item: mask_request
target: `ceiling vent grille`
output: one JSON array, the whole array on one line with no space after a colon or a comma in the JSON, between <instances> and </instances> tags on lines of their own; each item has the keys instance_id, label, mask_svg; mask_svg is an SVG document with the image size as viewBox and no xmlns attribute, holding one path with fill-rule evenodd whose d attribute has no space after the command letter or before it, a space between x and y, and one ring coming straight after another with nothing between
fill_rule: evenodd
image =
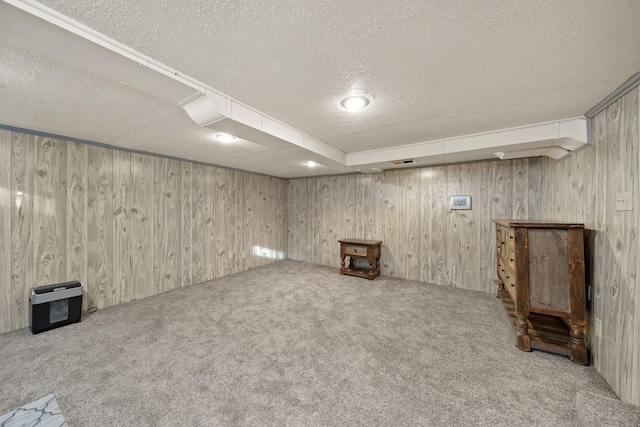
<instances>
[{"instance_id":1,"label":"ceiling vent grille","mask_svg":"<svg viewBox=\"0 0 640 427\"><path fill-rule=\"evenodd\" d=\"M408 159L406 160L401 160L391 161L390 163L394 165L403 165L412 164L416 162L412 159Z\"/></svg>"}]
</instances>

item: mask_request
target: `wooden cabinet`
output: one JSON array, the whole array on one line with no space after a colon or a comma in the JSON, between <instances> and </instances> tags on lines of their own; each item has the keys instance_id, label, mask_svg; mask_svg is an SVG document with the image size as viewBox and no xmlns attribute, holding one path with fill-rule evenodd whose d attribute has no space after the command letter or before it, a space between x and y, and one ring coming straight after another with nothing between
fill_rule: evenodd
<instances>
[{"instance_id":1,"label":"wooden cabinet","mask_svg":"<svg viewBox=\"0 0 640 427\"><path fill-rule=\"evenodd\" d=\"M585 344L586 308L584 247L584 224L531 221L495 220L496 228L498 292L516 333L516 347L525 351L536 349L569 356L573 362L584 365L588 364L588 356Z\"/></svg>"},{"instance_id":2,"label":"wooden cabinet","mask_svg":"<svg viewBox=\"0 0 640 427\"><path fill-rule=\"evenodd\" d=\"M381 247L382 241L351 239L339 240L340 246L341 265L340 274L345 275L351 275L366 278L371 280L380 275L380 267ZM354 260L365 260L367 265L359 269L354 262ZM346 265L346 257L349 256L349 263Z\"/></svg>"}]
</instances>

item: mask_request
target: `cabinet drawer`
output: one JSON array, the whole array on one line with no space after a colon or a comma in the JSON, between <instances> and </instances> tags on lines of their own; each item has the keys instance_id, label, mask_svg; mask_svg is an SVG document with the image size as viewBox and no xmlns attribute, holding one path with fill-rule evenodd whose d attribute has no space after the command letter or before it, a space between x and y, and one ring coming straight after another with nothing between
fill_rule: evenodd
<instances>
[{"instance_id":1,"label":"cabinet drawer","mask_svg":"<svg viewBox=\"0 0 640 427\"><path fill-rule=\"evenodd\" d=\"M515 250L510 248L509 248L507 252L507 261L512 268L515 268Z\"/></svg>"},{"instance_id":2,"label":"cabinet drawer","mask_svg":"<svg viewBox=\"0 0 640 427\"><path fill-rule=\"evenodd\" d=\"M345 255L366 257L367 255L367 246L356 245L346 244L344 250Z\"/></svg>"},{"instance_id":3,"label":"cabinet drawer","mask_svg":"<svg viewBox=\"0 0 640 427\"><path fill-rule=\"evenodd\" d=\"M505 273L504 280L504 286L505 288L509 293L513 301L515 302L517 301L516 292L516 285L515 274L507 268Z\"/></svg>"},{"instance_id":4,"label":"cabinet drawer","mask_svg":"<svg viewBox=\"0 0 640 427\"><path fill-rule=\"evenodd\" d=\"M498 258L498 274L500 281L501 279L503 283L506 282L505 267L505 266L501 258Z\"/></svg>"}]
</instances>

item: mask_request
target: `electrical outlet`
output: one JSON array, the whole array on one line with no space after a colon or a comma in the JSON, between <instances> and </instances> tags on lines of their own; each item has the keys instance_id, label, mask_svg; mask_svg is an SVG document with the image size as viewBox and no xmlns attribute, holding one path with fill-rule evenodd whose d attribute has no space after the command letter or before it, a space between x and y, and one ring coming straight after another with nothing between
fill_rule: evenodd
<instances>
[{"instance_id":1,"label":"electrical outlet","mask_svg":"<svg viewBox=\"0 0 640 427\"><path fill-rule=\"evenodd\" d=\"M600 319L596 317L594 323L594 333L597 338L600 338L602 334L602 323Z\"/></svg>"},{"instance_id":2,"label":"electrical outlet","mask_svg":"<svg viewBox=\"0 0 640 427\"><path fill-rule=\"evenodd\" d=\"M633 211L633 201L632 192L621 192L616 194L616 211Z\"/></svg>"},{"instance_id":3,"label":"electrical outlet","mask_svg":"<svg viewBox=\"0 0 640 427\"><path fill-rule=\"evenodd\" d=\"M415 267L416 266L418 266L418 260L416 258L412 258L411 263L411 265Z\"/></svg>"},{"instance_id":4,"label":"electrical outlet","mask_svg":"<svg viewBox=\"0 0 640 427\"><path fill-rule=\"evenodd\" d=\"M245 259L247 258L247 251L242 251L242 258Z\"/></svg>"},{"instance_id":5,"label":"electrical outlet","mask_svg":"<svg viewBox=\"0 0 640 427\"><path fill-rule=\"evenodd\" d=\"M229 259L233 259L234 257L234 253L230 251L229 254Z\"/></svg>"}]
</instances>

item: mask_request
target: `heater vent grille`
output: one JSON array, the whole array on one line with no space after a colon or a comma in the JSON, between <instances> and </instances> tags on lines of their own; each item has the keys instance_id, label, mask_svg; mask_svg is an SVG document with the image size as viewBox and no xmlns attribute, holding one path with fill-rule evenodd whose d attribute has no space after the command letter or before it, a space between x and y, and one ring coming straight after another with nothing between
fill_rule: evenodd
<instances>
[{"instance_id":1,"label":"heater vent grille","mask_svg":"<svg viewBox=\"0 0 640 427\"><path fill-rule=\"evenodd\" d=\"M416 162L412 159L407 159L405 160L401 160L391 161L390 163L394 165L401 165L412 164Z\"/></svg>"}]
</instances>

